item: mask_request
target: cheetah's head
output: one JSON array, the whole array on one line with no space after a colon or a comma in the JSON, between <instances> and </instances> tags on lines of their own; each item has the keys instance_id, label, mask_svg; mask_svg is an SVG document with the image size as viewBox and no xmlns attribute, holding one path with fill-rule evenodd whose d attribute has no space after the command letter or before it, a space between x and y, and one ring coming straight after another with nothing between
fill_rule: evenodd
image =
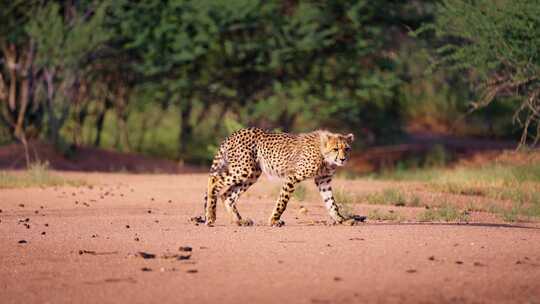
<instances>
[{"instance_id":1,"label":"cheetah's head","mask_svg":"<svg viewBox=\"0 0 540 304\"><path fill-rule=\"evenodd\" d=\"M350 156L351 148L351 144L354 140L354 135L350 133L346 135L332 133L323 131L321 134L321 151L325 162L331 165L343 166L349 160Z\"/></svg>"}]
</instances>

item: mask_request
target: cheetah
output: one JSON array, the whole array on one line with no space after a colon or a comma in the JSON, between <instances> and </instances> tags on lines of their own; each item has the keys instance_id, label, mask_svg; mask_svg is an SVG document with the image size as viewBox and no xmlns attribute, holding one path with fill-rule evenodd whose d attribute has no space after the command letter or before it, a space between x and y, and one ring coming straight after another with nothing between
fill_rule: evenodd
<instances>
[{"instance_id":1,"label":"cheetah","mask_svg":"<svg viewBox=\"0 0 540 304\"><path fill-rule=\"evenodd\" d=\"M342 135L322 130L300 134L278 133L269 132L258 128L248 128L237 131L224 140L214 158L210 171L207 188L207 192L204 197L205 217L199 220L209 226L213 226L216 219L216 207L218 195L224 190L220 196L234 223L240 226L248 226L253 225L253 221L241 217L236 205L239 196L255 183L263 172L270 176L279 178L284 181L275 207L269 220L271 226L279 227L285 224L280 218L287 206L288 202L298 183L309 178L313 178L328 211L333 220L338 223L354 224L359 219L355 217L346 218L340 211L334 199L330 182L338 166L342 166L348 161L354 136L353 134Z\"/></svg>"}]
</instances>

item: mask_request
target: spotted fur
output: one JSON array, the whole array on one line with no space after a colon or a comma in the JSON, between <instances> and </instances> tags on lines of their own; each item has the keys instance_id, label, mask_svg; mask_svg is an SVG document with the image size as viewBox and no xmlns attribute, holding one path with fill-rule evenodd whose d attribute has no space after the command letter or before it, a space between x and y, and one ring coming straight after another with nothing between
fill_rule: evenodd
<instances>
[{"instance_id":1,"label":"spotted fur","mask_svg":"<svg viewBox=\"0 0 540 304\"><path fill-rule=\"evenodd\" d=\"M343 135L321 130L302 134L274 133L255 128L250 128L237 131L224 140L215 156L211 167L207 190L205 197L205 221L207 225L213 225L216 219L216 205L219 194L232 218L233 222L239 225L253 225L252 221L241 217L236 206L239 196L257 181L262 172L272 177L280 178L284 181L274 210L269 220L269 224L273 226L281 226L285 223L280 219L297 184L306 179L313 177L321 196L330 215L336 222L341 223L347 220L340 212L339 208L334 199L330 183L337 166L343 166L349 158L352 142L354 138L353 134Z\"/></svg>"}]
</instances>

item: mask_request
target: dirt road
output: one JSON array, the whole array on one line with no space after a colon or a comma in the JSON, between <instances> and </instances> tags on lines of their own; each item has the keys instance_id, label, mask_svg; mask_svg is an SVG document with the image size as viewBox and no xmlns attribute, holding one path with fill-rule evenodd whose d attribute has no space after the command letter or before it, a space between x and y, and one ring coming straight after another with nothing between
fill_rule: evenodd
<instances>
[{"instance_id":1,"label":"dirt road","mask_svg":"<svg viewBox=\"0 0 540 304\"><path fill-rule=\"evenodd\" d=\"M218 225L212 228L196 226L188 221L189 217L202 213L201 200L206 182L204 175L140 175L63 173L72 178L83 178L92 183L93 187L0 190L0 303L9 303L540 303L540 227L536 225L508 225L487 221L476 224L438 224L369 222L356 226L328 226L323 223L328 219L318 196L308 196L300 213L300 202L291 202L284 216L286 227L271 228L264 225L272 209L278 185L264 180L254 186L239 202L240 213L256 221L255 227L236 227L229 224L222 206L218 205ZM384 183L368 181L339 181L344 188L370 192L384 187ZM365 213L370 206L354 205L355 212Z\"/></svg>"}]
</instances>

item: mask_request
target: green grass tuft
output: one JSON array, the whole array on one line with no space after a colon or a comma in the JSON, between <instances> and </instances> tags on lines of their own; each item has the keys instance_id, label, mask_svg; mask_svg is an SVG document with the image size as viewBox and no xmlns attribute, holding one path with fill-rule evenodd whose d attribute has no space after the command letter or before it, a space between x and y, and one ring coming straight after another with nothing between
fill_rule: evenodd
<instances>
[{"instance_id":1,"label":"green grass tuft","mask_svg":"<svg viewBox=\"0 0 540 304\"><path fill-rule=\"evenodd\" d=\"M398 213L394 211L383 212L378 209L374 209L370 211L369 211L367 216L369 220L384 221L399 221L400 217Z\"/></svg>"},{"instance_id":2,"label":"green grass tuft","mask_svg":"<svg viewBox=\"0 0 540 304\"><path fill-rule=\"evenodd\" d=\"M333 189L333 195L336 202L340 204L352 204L357 202L358 200L358 196L354 194L348 192L343 188L336 188L338 189Z\"/></svg>"},{"instance_id":3,"label":"green grass tuft","mask_svg":"<svg viewBox=\"0 0 540 304\"><path fill-rule=\"evenodd\" d=\"M297 184L296 188L295 186L295 190L293 193L293 198L294 198L299 201L303 201L305 200L307 195L307 191L305 186L301 184Z\"/></svg>"},{"instance_id":4,"label":"green grass tuft","mask_svg":"<svg viewBox=\"0 0 540 304\"><path fill-rule=\"evenodd\" d=\"M405 206L416 207L420 206L421 202L419 197L415 195L408 197L401 191L397 189L391 188L387 188L380 192L372 193L362 197L362 200L369 204L376 205L384 205Z\"/></svg>"},{"instance_id":5,"label":"green grass tuft","mask_svg":"<svg viewBox=\"0 0 540 304\"><path fill-rule=\"evenodd\" d=\"M448 203L444 203L439 207L426 210L418 216L418 220L422 222L432 222L436 221L453 222L466 222L469 218L467 212L463 211L459 211L456 207Z\"/></svg>"}]
</instances>

